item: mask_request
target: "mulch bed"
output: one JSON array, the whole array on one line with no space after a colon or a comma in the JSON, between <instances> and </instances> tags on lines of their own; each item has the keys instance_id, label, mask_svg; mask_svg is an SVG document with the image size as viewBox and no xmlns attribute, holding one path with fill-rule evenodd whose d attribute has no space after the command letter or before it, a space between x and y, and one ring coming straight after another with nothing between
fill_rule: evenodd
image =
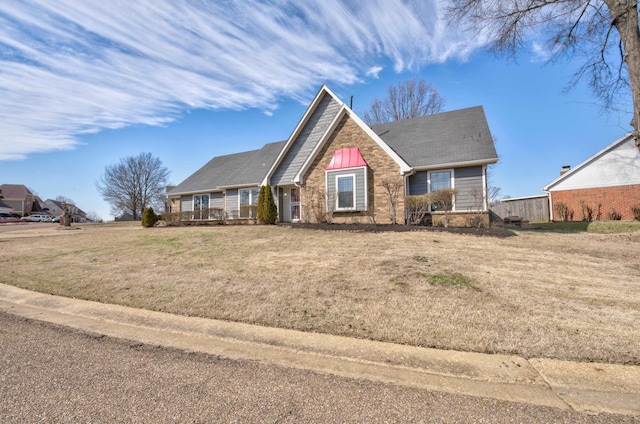
<instances>
[{"instance_id":1,"label":"mulch bed","mask_svg":"<svg viewBox=\"0 0 640 424\"><path fill-rule=\"evenodd\" d=\"M307 229L324 231L361 232L375 233L386 232L444 232L477 236L482 236L502 238L510 237L517 235L512 231L503 227L483 228L451 227L416 226L408 225L387 225L365 224L319 224L297 223L293 224L289 223L280 223L278 226L295 229Z\"/></svg>"}]
</instances>

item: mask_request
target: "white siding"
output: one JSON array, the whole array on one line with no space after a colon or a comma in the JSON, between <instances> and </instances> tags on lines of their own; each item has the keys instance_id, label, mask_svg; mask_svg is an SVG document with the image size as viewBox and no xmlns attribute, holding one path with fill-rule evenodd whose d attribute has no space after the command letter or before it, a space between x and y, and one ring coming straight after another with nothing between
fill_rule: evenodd
<instances>
[{"instance_id":1,"label":"white siding","mask_svg":"<svg viewBox=\"0 0 640 424\"><path fill-rule=\"evenodd\" d=\"M181 206L180 210L183 211L193 211L193 196L182 196L181 199Z\"/></svg>"},{"instance_id":2,"label":"white siding","mask_svg":"<svg viewBox=\"0 0 640 424\"><path fill-rule=\"evenodd\" d=\"M234 212L238 212L239 210L238 189L234 189L232 190L226 190L226 214L228 218L232 218Z\"/></svg>"},{"instance_id":3,"label":"white siding","mask_svg":"<svg viewBox=\"0 0 640 424\"><path fill-rule=\"evenodd\" d=\"M593 159L588 163L584 164L580 169L577 169L556 185L552 187L549 191L553 191L605 187L640 184L640 152L635 145L633 138L629 137L626 142L622 143L615 148Z\"/></svg>"},{"instance_id":4,"label":"white siding","mask_svg":"<svg viewBox=\"0 0 640 424\"><path fill-rule=\"evenodd\" d=\"M221 192L217 192L215 193L211 193L210 198L210 208L223 209L224 209L224 194Z\"/></svg>"}]
</instances>

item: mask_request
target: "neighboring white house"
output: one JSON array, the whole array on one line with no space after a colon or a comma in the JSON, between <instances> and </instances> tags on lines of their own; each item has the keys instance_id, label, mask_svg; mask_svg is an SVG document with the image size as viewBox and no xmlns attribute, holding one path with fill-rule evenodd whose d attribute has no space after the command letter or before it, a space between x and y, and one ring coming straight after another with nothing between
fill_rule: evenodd
<instances>
[{"instance_id":1,"label":"neighboring white house","mask_svg":"<svg viewBox=\"0 0 640 424\"><path fill-rule=\"evenodd\" d=\"M578 221L585 219L588 213L592 214L593 219L609 219L617 216L624 220L630 220L634 218L631 208L640 205L640 151L636 145L631 132L612 143L583 162L573 168L564 169L560 176L542 189L549 193L551 219L556 221L564 219ZM565 213L560 213L563 208Z\"/></svg>"}]
</instances>

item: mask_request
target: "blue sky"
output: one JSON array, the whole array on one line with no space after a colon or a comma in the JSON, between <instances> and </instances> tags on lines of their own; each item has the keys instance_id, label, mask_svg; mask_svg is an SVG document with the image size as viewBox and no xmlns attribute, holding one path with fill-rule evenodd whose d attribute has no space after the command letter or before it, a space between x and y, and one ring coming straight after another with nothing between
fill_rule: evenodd
<instances>
[{"instance_id":1,"label":"blue sky","mask_svg":"<svg viewBox=\"0 0 640 424\"><path fill-rule=\"evenodd\" d=\"M356 2L325 0L321 2L197 1L36 1L0 2L0 183L24 184L44 199L62 195L74 200L79 207L111 221L111 209L94 187L107 166L118 162L121 158L151 151L170 171L170 183L178 184L214 156L259 148L265 143L287 139L319 88L324 83L346 103L354 96L353 110L362 117L374 96L384 97L387 86L409 78L422 78L434 85L446 99L445 110L483 105L501 159L492 171L492 183L500 188L503 196L515 197L541 194L541 187L556 178L562 165L576 165L630 130L630 101L618 110L605 113L584 83L565 94L564 89L580 62L545 63L545 52L539 46L540 34L532 34L516 63L495 58L486 52L487 37L473 35L446 25L443 15L444 0L406 2L387 0Z\"/></svg>"}]
</instances>

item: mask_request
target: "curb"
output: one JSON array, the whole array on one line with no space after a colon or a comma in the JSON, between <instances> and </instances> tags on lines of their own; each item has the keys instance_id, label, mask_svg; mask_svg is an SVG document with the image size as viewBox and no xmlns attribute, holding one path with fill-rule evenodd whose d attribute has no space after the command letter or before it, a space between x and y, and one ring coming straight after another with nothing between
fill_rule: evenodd
<instances>
[{"instance_id":1,"label":"curb","mask_svg":"<svg viewBox=\"0 0 640 424\"><path fill-rule=\"evenodd\" d=\"M254 360L270 364L309 370L351 378L364 379L443 392L491 398L593 413L601 412L640 416L640 366L584 363L546 359L527 359L517 356L484 354L433 349L323 334L305 332L193 317L188 317L44 294L0 284L0 311L30 319L43 321L118 338L138 341L142 343L204 353L233 359Z\"/></svg>"}]
</instances>

